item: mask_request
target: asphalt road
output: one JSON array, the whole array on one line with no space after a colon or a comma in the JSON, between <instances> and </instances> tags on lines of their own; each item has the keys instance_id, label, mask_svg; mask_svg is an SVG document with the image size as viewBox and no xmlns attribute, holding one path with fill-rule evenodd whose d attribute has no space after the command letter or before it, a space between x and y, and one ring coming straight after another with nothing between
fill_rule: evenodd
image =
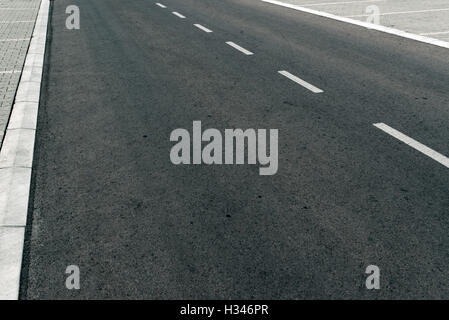
<instances>
[{"instance_id":1,"label":"asphalt road","mask_svg":"<svg viewBox=\"0 0 449 320\"><path fill-rule=\"evenodd\" d=\"M449 169L372 125L381 121L444 155L449 155L449 56L444 49L252 0L163 0L165 10L151 1L77 0L81 13L81 30L65 29L66 9L73 1L53 1L50 38L39 115L31 202L22 276L21 299L64 298L237 299L388 298L449 298ZM178 127L192 130L192 121L201 119L203 128L250 128L279 129L279 170L275 176L259 176L257 165L173 165L170 161L170 132ZM365 289L365 268L372 263L381 269L381 290ZM81 290L66 290L66 266L76 264L81 270ZM317 95L279 74L284 69L325 91ZM248 56L226 44L230 40L255 54ZM214 32L205 33L192 24L198 23ZM186 19L173 15L172 10L181 13Z\"/></svg>"}]
</instances>

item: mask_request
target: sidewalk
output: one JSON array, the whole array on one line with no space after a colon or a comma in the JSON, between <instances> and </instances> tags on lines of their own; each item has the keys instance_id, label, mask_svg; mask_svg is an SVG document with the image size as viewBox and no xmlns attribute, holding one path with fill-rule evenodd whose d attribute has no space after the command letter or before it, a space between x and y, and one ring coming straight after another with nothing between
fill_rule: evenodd
<instances>
[{"instance_id":1,"label":"sidewalk","mask_svg":"<svg viewBox=\"0 0 449 320\"><path fill-rule=\"evenodd\" d=\"M49 0L0 0L0 140L1 144L0 148L0 299L18 299L20 275L31 178L31 172L35 137L36 121L38 109L47 31L49 4Z\"/></svg>"},{"instance_id":2,"label":"sidewalk","mask_svg":"<svg viewBox=\"0 0 449 320\"><path fill-rule=\"evenodd\" d=\"M282 2L299 6L306 8L324 12L365 22L372 22L373 14L378 11L379 24L383 26L393 28L415 34L433 38L444 41L449 41L449 2L445 0L421 1L423 0L278 0Z\"/></svg>"},{"instance_id":3,"label":"sidewalk","mask_svg":"<svg viewBox=\"0 0 449 320\"><path fill-rule=\"evenodd\" d=\"M33 30L41 0L0 0L0 148L3 141L4 134L6 129L16 91Z\"/></svg>"}]
</instances>

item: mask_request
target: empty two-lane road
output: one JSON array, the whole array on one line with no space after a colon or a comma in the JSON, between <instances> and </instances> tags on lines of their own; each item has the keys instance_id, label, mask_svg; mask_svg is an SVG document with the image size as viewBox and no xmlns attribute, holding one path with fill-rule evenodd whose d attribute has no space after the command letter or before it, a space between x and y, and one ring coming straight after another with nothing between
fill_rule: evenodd
<instances>
[{"instance_id":1,"label":"empty two-lane road","mask_svg":"<svg viewBox=\"0 0 449 320\"><path fill-rule=\"evenodd\" d=\"M161 1L79 0L81 30L69 30L65 27L67 0L53 2L50 35L39 115L29 219L22 272L21 299L49 298L264 299L357 298L449 298L449 168L444 165L449 153L449 59L448 50L254 0L167 0ZM174 165L170 159L170 133L177 128L191 129L195 120L201 121L203 129L215 128L221 132L229 128L278 129L278 169L275 175L259 175L259 165ZM377 265L381 272L381 290L367 290L365 284L367 265ZM68 290L65 285L67 265L80 267L81 290Z\"/></svg>"}]
</instances>

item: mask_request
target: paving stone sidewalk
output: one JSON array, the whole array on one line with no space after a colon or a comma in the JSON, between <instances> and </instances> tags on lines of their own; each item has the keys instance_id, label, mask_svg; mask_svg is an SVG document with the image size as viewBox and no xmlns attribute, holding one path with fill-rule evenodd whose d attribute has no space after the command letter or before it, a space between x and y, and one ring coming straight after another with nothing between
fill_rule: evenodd
<instances>
[{"instance_id":1,"label":"paving stone sidewalk","mask_svg":"<svg viewBox=\"0 0 449 320\"><path fill-rule=\"evenodd\" d=\"M279 1L333 14L339 16L347 17L358 20L372 22L370 18L377 9L379 14L379 24L388 27L449 42L449 0L277 0Z\"/></svg>"},{"instance_id":2,"label":"paving stone sidewalk","mask_svg":"<svg viewBox=\"0 0 449 320\"><path fill-rule=\"evenodd\" d=\"M0 0L0 149L10 114L15 94L18 84L34 27L41 0Z\"/></svg>"}]
</instances>

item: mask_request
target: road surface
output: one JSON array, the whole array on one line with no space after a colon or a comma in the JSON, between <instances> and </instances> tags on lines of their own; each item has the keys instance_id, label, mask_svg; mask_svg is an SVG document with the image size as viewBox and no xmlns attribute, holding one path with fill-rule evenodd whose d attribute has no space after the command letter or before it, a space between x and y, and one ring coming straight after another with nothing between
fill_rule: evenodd
<instances>
[{"instance_id":1,"label":"road surface","mask_svg":"<svg viewBox=\"0 0 449 320\"><path fill-rule=\"evenodd\" d=\"M253 0L162 0L163 8L152 1L80 0L81 30L67 30L65 10L73 1L53 1L36 143L31 199L22 272L21 299L76 298L225 299L322 299L449 298L449 168L373 125L381 122L443 155L449 155L449 99L448 92L449 56L446 49ZM178 127L191 131L193 121L201 120L203 128L279 129L279 169L276 175L260 176L257 165L173 165L170 160L170 133ZM81 290L66 290L66 266L78 265L81 273ZM365 269L369 264L380 267L381 290L367 290ZM317 94L279 73L284 70L323 91ZM225 42L232 42L254 54L248 55Z\"/></svg>"}]
</instances>

